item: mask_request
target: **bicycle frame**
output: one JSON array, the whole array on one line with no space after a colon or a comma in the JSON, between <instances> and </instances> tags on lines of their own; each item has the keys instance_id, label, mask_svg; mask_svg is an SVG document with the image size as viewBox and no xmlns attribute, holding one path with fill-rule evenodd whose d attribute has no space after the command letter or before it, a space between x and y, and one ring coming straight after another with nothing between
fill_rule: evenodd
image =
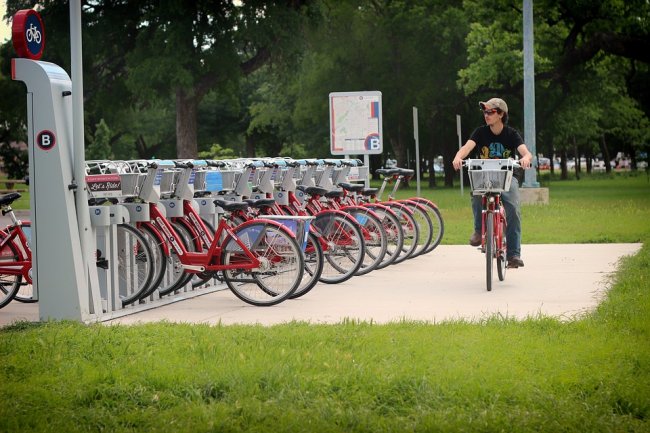
<instances>
[{"instance_id":1,"label":"bicycle frame","mask_svg":"<svg viewBox=\"0 0 650 433\"><path fill-rule=\"evenodd\" d=\"M503 227L506 221L504 208L501 204L501 193L487 193L482 195L482 241L481 248L484 253L485 251L486 237L486 230L487 218L494 218L494 226L495 250L495 259L502 253L504 253L503 236L504 236Z\"/></svg>"},{"instance_id":2,"label":"bicycle frame","mask_svg":"<svg viewBox=\"0 0 650 433\"><path fill-rule=\"evenodd\" d=\"M186 249L180 237L176 232L171 224L164 216L155 204L150 203L150 210L151 220L154 226L170 244L176 253L185 271L191 273L210 271L239 270L246 270L257 269L260 265L260 261L236 235L233 229L222 219L218 226L206 252L191 252ZM219 240L223 238L232 239L237 243L248 262L239 262L235 264L225 265L220 262L223 248ZM203 223L199 221L199 223L205 233L209 232ZM188 211L196 213L190 204ZM241 225L245 226L254 223L254 220Z\"/></svg>"},{"instance_id":3,"label":"bicycle frame","mask_svg":"<svg viewBox=\"0 0 650 433\"><path fill-rule=\"evenodd\" d=\"M0 250L4 250L5 246L10 243L13 243L19 255L19 259L9 262L0 262L0 274L11 275L21 275L28 284L32 284L31 272L32 264L32 253L27 238L22 229L21 225L17 224L12 226L7 227L0 232Z\"/></svg>"}]
</instances>

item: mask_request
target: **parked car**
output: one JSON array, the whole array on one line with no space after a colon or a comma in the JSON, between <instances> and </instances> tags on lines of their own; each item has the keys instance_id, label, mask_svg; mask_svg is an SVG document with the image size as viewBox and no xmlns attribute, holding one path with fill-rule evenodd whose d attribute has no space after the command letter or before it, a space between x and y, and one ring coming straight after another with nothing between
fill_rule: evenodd
<instances>
[{"instance_id":1,"label":"parked car","mask_svg":"<svg viewBox=\"0 0 650 433\"><path fill-rule=\"evenodd\" d=\"M550 168L550 162L551 162L549 158L541 157L539 158L538 159L538 168L541 170L549 170Z\"/></svg>"}]
</instances>

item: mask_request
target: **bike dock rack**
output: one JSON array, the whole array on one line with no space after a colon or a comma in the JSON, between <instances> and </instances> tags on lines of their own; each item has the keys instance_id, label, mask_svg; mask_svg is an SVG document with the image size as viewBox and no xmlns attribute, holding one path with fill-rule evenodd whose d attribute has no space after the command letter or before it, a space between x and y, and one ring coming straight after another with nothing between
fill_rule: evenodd
<instances>
[{"instance_id":1,"label":"bike dock rack","mask_svg":"<svg viewBox=\"0 0 650 433\"><path fill-rule=\"evenodd\" d=\"M118 277L118 268L120 261L118 251L125 248L124 241L118 234L118 224L136 223L150 220L149 203L143 202L125 203L89 207L91 223L96 233L98 257L98 274L100 286L102 312L91 321L104 321L150 309L213 292L226 289L225 285L214 280L194 289L190 283L161 298L156 290L146 297L127 305L123 305L122 298L133 292L136 280L132 274L123 280ZM169 161L158 161L155 167L149 167L150 161L140 161L141 167L146 168L146 172L101 174L106 180L120 178L120 190L106 191L93 194L93 199L138 197L158 204L160 211L168 218L183 215L182 199L190 199L196 202L195 206L202 210L202 215L208 219L216 217L216 210L212 200L202 200L207 202L202 205L193 198L195 181L199 179L201 187L205 186L205 175L197 175L197 170L179 170L174 167L174 163ZM108 167L118 171L138 164L135 162L104 162ZM133 254L126 257L130 262L130 269L139 270ZM174 198L160 199L160 195L169 195L173 193ZM97 181L90 174L86 181Z\"/></svg>"}]
</instances>

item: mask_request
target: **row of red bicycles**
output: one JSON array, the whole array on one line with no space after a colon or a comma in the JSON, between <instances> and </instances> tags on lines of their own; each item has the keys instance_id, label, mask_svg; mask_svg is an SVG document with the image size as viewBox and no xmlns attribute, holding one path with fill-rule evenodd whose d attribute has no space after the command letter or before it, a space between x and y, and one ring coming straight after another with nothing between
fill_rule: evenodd
<instances>
[{"instance_id":1,"label":"row of red bicycles","mask_svg":"<svg viewBox=\"0 0 650 433\"><path fill-rule=\"evenodd\" d=\"M240 299L252 305L267 306L305 295L319 283L334 284L431 252L441 241L444 231L443 220L435 204L423 198L396 200L394 195L400 184L412 176L413 171L400 169L378 170L384 181L379 189L367 188L362 182L368 175L368 169L358 160L262 158L222 161L92 161L87 163L88 179L120 180L121 189L110 194L95 194L91 200L92 209L122 206L129 210L130 220L100 232L102 236L111 237L111 242L98 240L97 267L106 270L116 265L118 277L114 287L122 308L151 299L173 295L181 290L223 283ZM31 252L29 248L29 223L16 220L10 205L20 195L10 194L0 198L1 210L12 218L12 224L0 233L0 307L14 299L25 302L36 301L31 289ZM391 183L393 188L388 200L382 200L382 195Z\"/></svg>"}]
</instances>

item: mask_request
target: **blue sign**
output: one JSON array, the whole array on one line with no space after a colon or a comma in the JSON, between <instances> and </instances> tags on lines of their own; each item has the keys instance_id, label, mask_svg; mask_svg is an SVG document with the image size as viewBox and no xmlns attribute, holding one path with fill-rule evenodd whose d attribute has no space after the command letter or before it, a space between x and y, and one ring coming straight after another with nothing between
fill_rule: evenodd
<instances>
[{"instance_id":1,"label":"blue sign","mask_svg":"<svg viewBox=\"0 0 650 433\"><path fill-rule=\"evenodd\" d=\"M41 58L45 45L45 31L43 22L39 14L35 10L29 9L17 11L13 18L12 29L12 40L15 51L19 57L37 60Z\"/></svg>"}]
</instances>

